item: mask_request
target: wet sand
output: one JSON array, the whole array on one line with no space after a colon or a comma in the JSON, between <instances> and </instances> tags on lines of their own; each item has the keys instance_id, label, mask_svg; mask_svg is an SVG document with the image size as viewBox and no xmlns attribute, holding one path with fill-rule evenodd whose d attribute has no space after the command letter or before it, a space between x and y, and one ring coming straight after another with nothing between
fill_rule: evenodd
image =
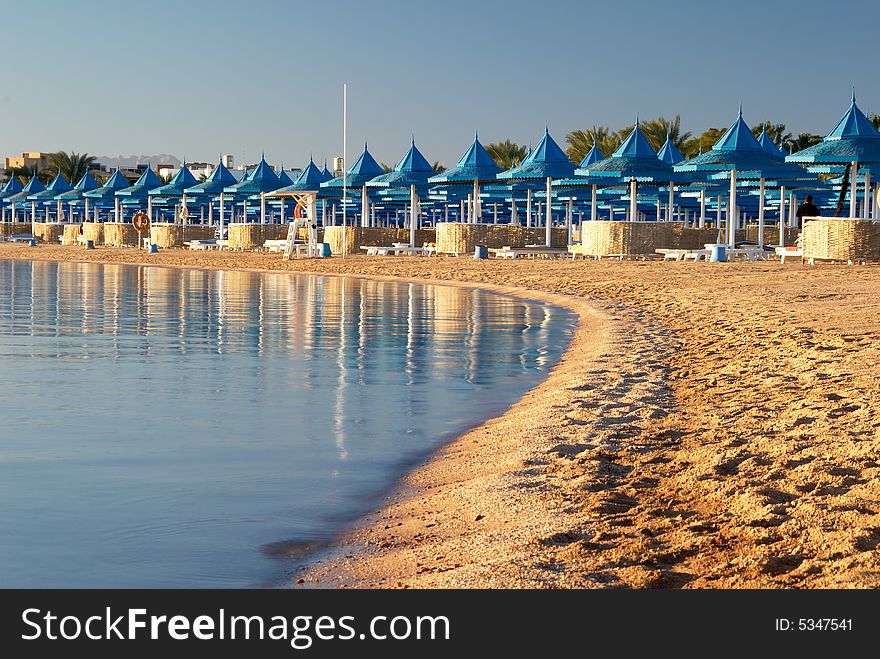
<instances>
[{"instance_id":1,"label":"wet sand","mask_svg":"<svg viewBox=\"0 0 880 659\"><path fill-rule=\"evenodd\" d=\"M638 262L475 261L469 258L357 257L285 262L278 255L167 250L151 255L135 250L1 245L0 258L41 258L221 268L267 269L452 281L522 294L573 308L582 320L571 347L547 380L500 416L463 435L409 475L381 508L340 541L336 552L302 574L303 585L369 587L880 587L880 449L880 268L768 263L727 264Z\"/></svg>"}]
</instances>

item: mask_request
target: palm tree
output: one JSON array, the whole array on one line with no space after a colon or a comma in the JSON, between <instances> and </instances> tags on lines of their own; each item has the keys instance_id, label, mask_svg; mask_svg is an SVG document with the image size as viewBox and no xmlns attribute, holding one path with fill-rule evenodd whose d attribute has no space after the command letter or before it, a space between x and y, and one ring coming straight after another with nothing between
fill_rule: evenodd
<instances>
[{"instance_id":1,"label":"palm tree","mask_svg":"<svg viewBox=\"0 0 880 659\"><path fill-rule=\"evenodd\" d=\"M14 168L8 171L9 177L17 177L22 184L22 185L26 185L35 174L42 183L47 184L50 182L53 176L50 170L39 171L35 166L31 167L25 166L26 167Z\"/></svg>"},{"instance_id":2,"label":"palm tree","mask_svg":"<svg viewBox=\"0 0 880 659\"><path fill-rule=\"evenodd\" d=\"M385 173L389 173L393 171L394 167L390 166L383 162L384 163L380 163L381 170Z\"/></svg>"},{"instance_id":3,"label":"palm tree","mask_svg":"<svg viewBox=\"0 0 880 659\"><path fill-rule=\"evenodd\" d=\"M607 157L621 145L622 141L618 134L614 133L606 126L594 126L588 131L577 130L570 132L566 137L566 142L570 145L565 151L574 164L580 163L594 144Z\"/></svg>"},{"instance_id":4,"label":"palm tree","mask_svg":"<svg viewBox=\"0 0 880 659\"><path fill-rule=\"evenodd\" d=\"M515 144L508 139L503 142L494 143L490 144L485 147L487 151L494 160L497 166L505 170L519 165L528 154L528 150L527 146Z\"/></svg>"},{"instance_id":5,"label":"palm tree","mask_svg":"<svg viewBox=\"0 0 880 659\"><path fill-rule=\"evenodd\" d=\"M870 116L870 120L876 129L880 130L880 115L876 114L871 114Z\"/></svg>"},{"instance_id":6,"label":"palm tree","mask_svg":"<svg viewBox=\"0 0 880 659\"><path fill-rule=\"evenodd\" d=\"M681 116L677 114L671 121L661 116L655 119L640 123L640 127L647 140L655 150L659 150L663 145L668 137L674 146L681 150L685 144L692 136L692 132L682 132L681 127Z\"/></svg>"},{"instance_id":7,"label":"palm tree","mask_svg":"<svg viewBox=\"0 0 880 659\"><path fill-rule=\"evenodd\" d=\"M75 183L85 175L89 168L96 158L85 153L81 154L73 152L68 153L63 151L51 154L50 159L53 166L70 182Z\"/></svg>"},{"instance_id":8,"label":"palm tree","mask_svg":"<svg viewBox=\"0 0 880 659\"><path fill-rule=\"evenodd\" d=\"M756 138L765 130L772 141L778 146L786 151L792 139L792 134L786 131L786 127L785 123L775 124L769 121L765 121L752 127L752 131Z\"/></svg>"},{"instance_id":9,"label":"palm tree","mask_svg":"<svg viewBox=\"0 0 880 659\"><path fill-rule=\"evenodd\" d=\"M447 168L438 161L435 161L432 165L432 169L434 173L440 173L445 172Z\"/></svg>"},{"instance_id":10,"label":"palm tree","mask_svg":"<svg viewBox=\"0 0 880 659\"><path fill-rule=\"evenodd\" d=\"M691 158L697 155L702 150L703 152L710 150L726 131L725 129L715 128L708 128L701 136L688 139L680 150L686 158Z\"/></svg>"},{"instance_id":11,"label":"palm tree","mask_svg":"<svg viewBox=\"0 0 880 659\"><path fill-rule=\"evenodd\" d=\"M817 144L823 140L822 136L817 135L806 132L798 133L797 137L791 140L790 145L792 152L796 152Z\"/></svg>"}]
</instances>

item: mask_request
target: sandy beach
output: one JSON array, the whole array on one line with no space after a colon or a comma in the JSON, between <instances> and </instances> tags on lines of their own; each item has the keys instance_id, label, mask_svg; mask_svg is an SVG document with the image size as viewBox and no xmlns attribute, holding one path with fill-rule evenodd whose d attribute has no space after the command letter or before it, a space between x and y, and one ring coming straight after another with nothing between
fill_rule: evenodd
<instances>
[{"instance_id":1,"label":"sandy beach","mask_svg":"<svg viewBox=\"0 0 880 659\"><path fill-rule=\"evenodd\" d=\"M463 435L407 476L379 509L341 539L333 552L301 574L300 587L524 587L847 588L880 586L880 483L880 450L880 268L768 263L711 264L646 262L475 261L467 258L367 257L283 261L279 255L168 250L153 254L127 249L0 245L0 258L47 259L340 274L458 282L543 300L575 310L582 321L569 349L547 380L504 413Z\"/></svg>"}]
</instances>

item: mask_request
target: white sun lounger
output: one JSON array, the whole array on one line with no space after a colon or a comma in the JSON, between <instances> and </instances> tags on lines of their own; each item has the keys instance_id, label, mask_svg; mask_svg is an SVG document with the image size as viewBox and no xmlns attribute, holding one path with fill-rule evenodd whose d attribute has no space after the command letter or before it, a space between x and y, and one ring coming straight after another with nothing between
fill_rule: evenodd
<instances>
[{"instance_id":1,"label":"white sun lounger","mask_svg":"<svg viewBox=\"0 0 880 659\"><path fill-rule=\"evenodd\" d=\"M803 252L802 248L798 247L776 247L775 250L776 255L780 256L781 263L785 264L785 259L788 257L798 257L803 258Z\"/></svg>"}]
</instances>

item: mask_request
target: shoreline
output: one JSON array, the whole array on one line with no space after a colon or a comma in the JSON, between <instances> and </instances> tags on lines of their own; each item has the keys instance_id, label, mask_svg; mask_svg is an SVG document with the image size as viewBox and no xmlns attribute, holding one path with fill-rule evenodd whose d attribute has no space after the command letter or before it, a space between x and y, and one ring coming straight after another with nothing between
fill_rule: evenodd
<instances>
[{"instance_id":1,"label":"shoreline","mask_svg":"<svg viewBox=\"0 0 880 659\"><path fill-rule=\"evenodd\" d=\"M880 583L876 500L880 500L880 421L880 335L871 321L880 311L880 271L870 267L797 267L774 263L709 265L632 262L511 262L354 256L343 260L285 262L264 254L234 253L203 254L171 249L150 255L131 249L2 246L0 257L354 276L478 287L564 306L584 305L571 345L547 378L502 415L474 428L433 454L427 464L409 473L388 503L346 535L332 557L300 575L306 587L877 587Z\"/></svg>"}]
</instances>

